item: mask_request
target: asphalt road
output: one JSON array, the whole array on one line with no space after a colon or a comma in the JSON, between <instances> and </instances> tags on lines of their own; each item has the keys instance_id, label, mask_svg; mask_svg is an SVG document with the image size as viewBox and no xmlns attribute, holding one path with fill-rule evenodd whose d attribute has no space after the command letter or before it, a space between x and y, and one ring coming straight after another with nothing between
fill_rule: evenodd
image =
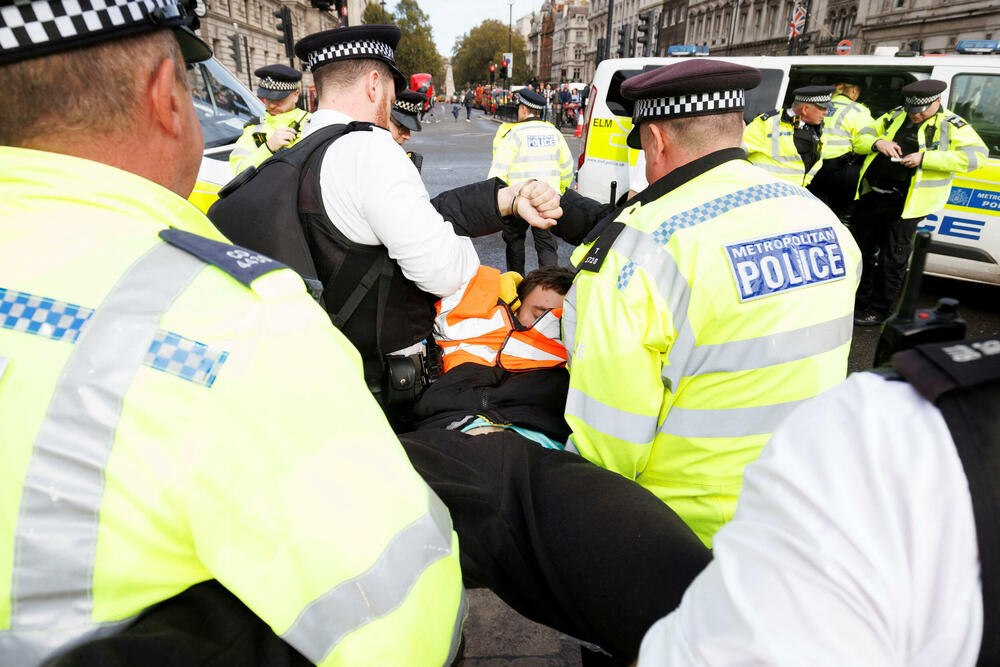
<instances>
[{"instance_id":1,"label":"asphalt road","mask_svg":"<svg viewBox=\"0 0 1000 667\"><path fill-rule=\"evenodd\" d=\"M487 590L470 590L471 610L466 627L465 665L479 667L543 665L572 666L580 665L579 645L572 639L524 619L511 610ZM491 141L499 124L474 110L471 122L466 122L464 107L456 122L447 104L445 113L438 111L439 122L424 122L422 132L414 134L406 148L424 155L422 175L431 195L485 178L491 161ZM942 297L959 298L961 315L968 322L968 337L1000 334L1000 288L932 277L926 277L917 307L930 308ZM880 331L878 327L856 327L848 366L851 372L871 368ZM504 244L498 235L473 240L482 262L505 271ZM538 266L530 240L527 244L527 271ZM568 265L571 248L560 241L559 253L561 262ZM567 140L576 160L580 149L579 140L567 134Z\"/></svg>"}]
</instances>

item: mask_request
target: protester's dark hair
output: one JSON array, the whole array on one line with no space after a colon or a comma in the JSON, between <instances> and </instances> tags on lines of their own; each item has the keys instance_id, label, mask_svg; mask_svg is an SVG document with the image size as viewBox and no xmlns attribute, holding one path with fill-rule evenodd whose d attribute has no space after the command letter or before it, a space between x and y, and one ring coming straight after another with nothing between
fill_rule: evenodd
<instances>
[{"instance_id":1,"label":"protester's dark hair","mask_svg":"<svg viewBox=\"0 0 1000 667\"><path fill-rule=\"evenodd\" d=\"M518 286L517 291L519 299L523 300L527 294L537 287L541 287L553 290L561 295L565 295L571 287L575 273L570 268L559 266L546 266L534 270L528 273Z\"/></svg>"}]
</instances>

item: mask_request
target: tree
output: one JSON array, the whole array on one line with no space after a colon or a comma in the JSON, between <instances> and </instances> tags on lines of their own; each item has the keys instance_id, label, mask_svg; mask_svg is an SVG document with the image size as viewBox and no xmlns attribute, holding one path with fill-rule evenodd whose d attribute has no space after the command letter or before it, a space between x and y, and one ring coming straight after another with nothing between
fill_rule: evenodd
<instances>
[{"instance_id":1,"label":"tree","mask_svg":"<svg viewBox=\"0 0 1000 667\"><path fill-rule=\"evenodd\" d=\"M466 86L487 81L489 76L489 63L497 64L497 84L502 81L500 64L503 53L508 51L509 27L496 19L487 19L459 38L454 48L452 61L453 75L456 85ZM525 43L521 35L514 33L511 42L514 56L511 83L525 83L529 75L526 68Z\"/></svg>"},{"instance_id":2,"label":"tree","mask_svg":"<svg viewBox=\"0 0 1000 667\"><path fill-rule=\"evenodd\" d=\"M372 0L365 7L362 13L361 22L364 24L371 24L394 23L394 18L391 11L386 10L384 20L383 19L383 8L380 2Z\"/></svg>"},{"instance_id":3,"label":"tree","mask_svg":"<svg viewBox=\"0 0 1000 667\"><path fill-rule=\"evenodd\" d=\"M408 77L415 73L428 73L435 77L443 68L441 57L434 42L428 16L421 10L416 0L399 0L395 9L395 22L403 34L395 53L395 58L398 68ZM436 82L435 89L444 82Z\"/></svg>"}]
</instances>

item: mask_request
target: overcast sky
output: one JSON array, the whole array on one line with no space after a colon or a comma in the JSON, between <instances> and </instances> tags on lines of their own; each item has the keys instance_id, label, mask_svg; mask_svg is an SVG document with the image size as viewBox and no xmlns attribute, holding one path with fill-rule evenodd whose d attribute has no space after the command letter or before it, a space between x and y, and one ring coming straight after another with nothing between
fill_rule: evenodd
<instances>
[{"instance_id":1,"label":"overcast sky","mask_svg":"<svg viewBox=\"0 0 1000 667\"><path fill-rule=\"evenodd\" d=\"M452 49L457 38L488 18L495 18L507 24L509 13L508 0L420 0L419 4L421 8L430 18L434 39L440 53L449 58L452 54ZM513 0L513 17L515 21L522 16L541 6L541 0ZM386 0L386 8L395 7L395 0Z\"/></svg>"}]
</instances>

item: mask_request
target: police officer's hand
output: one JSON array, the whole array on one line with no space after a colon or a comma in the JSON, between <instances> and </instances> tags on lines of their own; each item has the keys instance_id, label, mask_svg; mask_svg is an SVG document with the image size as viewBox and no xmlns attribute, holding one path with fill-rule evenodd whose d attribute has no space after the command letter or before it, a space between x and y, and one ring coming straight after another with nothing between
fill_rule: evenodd
<instances>
[{"instance_id":1,"label":"police officer's hand","mask_svg":"<svg viewBox=\"0 0 1000 667\"><path fill-rule=\"evenodd\" d=\"M273 132L266 142L269 149L272 153L291 142L297 136L297 131L289 127L280 127Z\"/></svg>"},{"instance_id":2,"label":"police officer's hand","mask_svg":"<svg viewBox=\"0 0 1000 667\"><path fill-rule=\"evenodd\" d=\"M562 214L560 206L560 194L546 183L539 181L534 181L524 185L516 202L517 208L516 214L533 227L543 229L553 226Z\"/></svg>"},{"instance_id":3,"label":"police officer's hand","mask_svg":"<svg viewBox=\"0 0 1000 667\"><path fill-rule=\"evenodd\" d=\"M906 167L915 168L920 166L922 162L923 153L919 152L916 152L903 156L898 163Z\"/></svg>"},{"instance_id":4,"label":"police officer's hand","mask_svg":"<svg viewBox=\"0 0 1000 667\"><path fill-rule=\"evenodd\" d=\"M884 155L891 158L896 157L902 157L901 148L897 142L886 140L878 140L873 145L874 148Z\"/></svg>"}]
</instances>

